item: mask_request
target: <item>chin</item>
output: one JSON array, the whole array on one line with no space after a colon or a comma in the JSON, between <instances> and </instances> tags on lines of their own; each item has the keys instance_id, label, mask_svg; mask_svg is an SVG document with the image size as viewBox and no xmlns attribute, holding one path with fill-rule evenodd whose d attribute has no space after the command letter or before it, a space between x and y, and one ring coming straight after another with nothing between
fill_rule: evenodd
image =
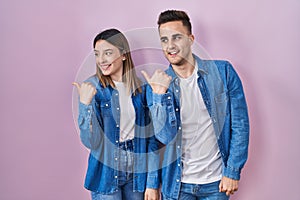
<instances>
[{"instance_id":1,"label":"chin","mask_svg":"<svg viewBox=\"0 0 300 200\"><path fill-rule=\"evenodd\" d=\"M173 59L168 59L171 64L174 65L179 65L179 66L183 64L184 64L185 60L183 59L175 59L177 60Z\"/></svg>"},{"instance_id":2,"label":"chin","mask_svg":"<svg viewBox=\"0 0 300 200\"><path fill-rule=\"evenodd\" d=\"M110 72L104 71L102 71L102 74L105 76L109 76L110 74Z\"/></svg>"}]
</instances>

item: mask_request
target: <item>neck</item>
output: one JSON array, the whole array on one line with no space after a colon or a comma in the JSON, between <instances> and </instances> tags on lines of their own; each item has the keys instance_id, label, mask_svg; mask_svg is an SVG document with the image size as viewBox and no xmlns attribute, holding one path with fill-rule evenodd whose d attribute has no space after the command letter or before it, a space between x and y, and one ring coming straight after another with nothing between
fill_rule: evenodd
<instances>
[{"instance_id":1,"label":"neck","mask_svg":"<svg viewBox=\"0 0 300 200\"><path fill-rule=\"evenodd\" d=\"M123 74L122 70L118 71L117 73L110 75L111 79L114 81L118 82L122 82L122 76L123 78L122 74Z\"/></svg>"},{"instance_id":2,"label":"neck","mask_svg":"<svg viewBox=\"0 0 300 200\"><path fill-rule=\"evenodd\" d=\"M173 65L172 63L172 66L177 75L181 77L182 78L186 78L192 75L195 67L195 60L192 55L192 58L186 60L183 64L179 65Z\"/></svg>"}]
</instances>

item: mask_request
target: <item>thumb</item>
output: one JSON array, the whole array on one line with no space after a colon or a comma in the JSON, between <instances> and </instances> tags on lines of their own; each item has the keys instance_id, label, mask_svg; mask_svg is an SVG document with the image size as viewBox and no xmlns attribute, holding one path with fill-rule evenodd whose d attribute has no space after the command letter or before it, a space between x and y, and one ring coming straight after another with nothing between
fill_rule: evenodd
<instances>
[{"instance_id":1,"label":"thumb","mask_svg":"<svg viewBox=\"0 0 300 200\"><path fill-rule=\"evenodd\" d=\"M221 179L219 186L219 192L222 192L223 188L223 180Z\"/></svg>"},{"instance_id":2,"label":"thumb","mask_svg":"<svg viewBox=\"0 0 300 200\"><path fill-rule=\"evenodd\" d=\"M81 87L79 83L75 82L73 82L72 85L76 86L78 93L79 93Z\"/></svg>"},{"instance_id":3,"label":"thumb","mask_svg":"<svg viewBox=\"0 0 300 200\"><path fill-rule=\"evenodd\" d=\"M146 73L143 69L141 72L142 74L145 78L148 83L150 83L150 79L151 79L147 73L147 71Z\"/></svg>"}]
</instances>

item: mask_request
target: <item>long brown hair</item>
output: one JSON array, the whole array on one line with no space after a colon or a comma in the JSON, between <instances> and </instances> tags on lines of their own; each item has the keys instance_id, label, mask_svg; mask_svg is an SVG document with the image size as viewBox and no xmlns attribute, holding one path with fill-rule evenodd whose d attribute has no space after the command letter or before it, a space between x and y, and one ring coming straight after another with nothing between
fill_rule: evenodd
<instances>
[{"instance_id":1,"label":"long brown hair","mask_svg":"<svg viewBox=\"0 0 300 200\"><path fill-rule=\"evenodd\" d=\"M127 89L128 93L133 92L134 96L136 93L136 91L141 92L141 82L136 75L136 73L129 46L129 44L126 38L119 30L115 29L107 29L98 34L95 38L93 44L93 48L95 48L97 41L101 40L105 40L119 49L121 55L122 55L126 58L123 62L123 68L122 81L124 82ZM97 65L96 67L96 74L100 81L103 86L106 87L109 85L114 88L115 88L115 84L114 83L110 76L103 75L101 71Z\"/></svg>"}]
</instances>

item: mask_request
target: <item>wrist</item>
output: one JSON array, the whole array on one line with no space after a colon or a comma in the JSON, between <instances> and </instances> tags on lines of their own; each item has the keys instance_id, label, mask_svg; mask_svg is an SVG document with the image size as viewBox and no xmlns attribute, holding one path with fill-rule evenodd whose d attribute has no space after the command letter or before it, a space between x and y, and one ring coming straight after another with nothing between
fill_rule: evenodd
<instances>
[{"instance_id":1,"label":"wrist","mask_svg":"<svg viewBox=\"0 0 300 200\"><path fill-rule=\"evenodd\" d=\"M85 105L88 105L92 102L90 100L80 99L80 102Z\"/></svg>"},{"instance_id":2,"label":"wrist","mask_svg":"<svg viewBox=\"0 0 300 200\"><path fill-rule=\"evenodd\" d=\"M153 93L160 94L165 94L167 89L165 88L155 88L154 90L153 88Z\"/></svg>"}]
</instances>

